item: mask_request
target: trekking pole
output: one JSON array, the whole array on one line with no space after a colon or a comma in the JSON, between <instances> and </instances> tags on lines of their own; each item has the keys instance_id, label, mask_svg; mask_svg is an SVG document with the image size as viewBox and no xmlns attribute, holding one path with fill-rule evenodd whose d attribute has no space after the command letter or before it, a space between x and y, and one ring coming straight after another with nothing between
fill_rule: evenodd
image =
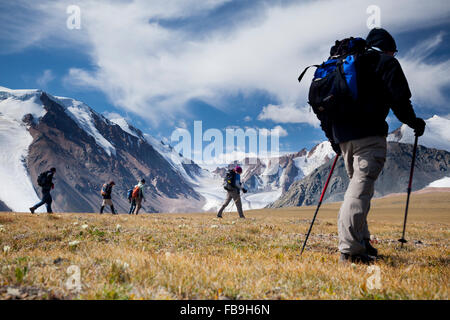
<instances>
[{"instance_id":1,"label":"trekking pole","mask_svg":"<svg viewBox=\"0 0 450 320\"><path fill-rule=\"evenodd\" d=\"M302 255L302 254L304 250L311 231L316 218L317 214L322 203L323 198L327 188L333 172L337 162L339 155L336 155L336 156L333 163L328 177L323 190L317 207L310 226L304 242L303 245L300 255Z\"/></svg>"},{"instance_id":2,"label":"trekking pole","mask_svg":"<svg viewBox=\"0 0 450 320\"><path fill-rule=\"evenodd\" d=\"M407 198L405 211L404 222L403 227L402 238L398 240L401 244L401 248L403 248L403 244L407 242L408 241L404 238L405 234L407 217L409 204L410 195L412 188L412 183L414 170L416 154L418 141L418 137L416 134L415 138L413 150L412 160L410 172L409 182L407 192Z\"/></svg>"}]
</instances>

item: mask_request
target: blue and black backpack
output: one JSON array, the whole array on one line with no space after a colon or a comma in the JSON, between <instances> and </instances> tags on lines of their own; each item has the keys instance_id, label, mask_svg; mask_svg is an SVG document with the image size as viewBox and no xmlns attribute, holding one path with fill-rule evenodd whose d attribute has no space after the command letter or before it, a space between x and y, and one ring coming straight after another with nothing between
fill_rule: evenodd
<instances>
[{"instance_id":1,"label":"blue and black backpack","mask_svg":"<svg viewBox=\"0 0 450 320\"><path fill-rule=\"evenodd\" d=\"M128 190L127 193L127 198L130 202L132 198L133 188L132 188Z\"/></svg>"},{"instance_id":2,"label":"blue and black backpack","mask_svg":"<svg viewBox=\"0 0 450 320\"><path fill-rule=\"evenodd\" d=\"M228 191L232 191L236 189L235 182L236 184L236 172L233 170L228 170L224 179L223 185L224 189Z\"/></svg>"},{"instance_id":3,"label":"blue and black backpack","mask_svg":"<svg viewBox=\"0 0 450 320\"><path fill-rule=\"evenodd\" d=\"M320 116L325 115L331 119L336 119L347 115L355 111L358 94L357 77L358 79L358 59L366 50L366 41L361 38L355 38L351 37L339 41L337 40L330 50L330 57L320 65L312 65L305 68L297 80L300 82L308 69L313 66L317 68L310 86L309 93L309 103L316 115Z\"/></svg>"}]
</instances>

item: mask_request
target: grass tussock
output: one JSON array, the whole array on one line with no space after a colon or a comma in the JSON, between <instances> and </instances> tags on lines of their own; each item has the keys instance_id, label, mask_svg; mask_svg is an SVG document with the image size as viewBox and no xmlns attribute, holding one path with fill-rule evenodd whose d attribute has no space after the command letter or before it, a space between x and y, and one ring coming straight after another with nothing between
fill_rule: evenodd
<instances>
[{"instance_id":1,"label":"grass tussock","mask_svg":"<svg viewBox=\"0 0 450 320\"><path fill-rule=\"evenodd\" d=\"M329 204L322 207L303 257L298 256L315 207L249 211L245 220L237 219L237 213L226 213L224 219L217 219L213 213L195 214L157 214L133 216L124 215L72 214L37 215L13 213L0 213L0 298L136 299L449 299L449 285L450 193L415 195L411 198L406 237L409 241L401 251L397 240L401 235L404 205L401 197L374 200L369 218L369 227L378 240L376 245L384 258L376 263L380 271L380 288L371 288L368 280L372 275L364 265L338 265L336 214L339 204ZM78 289L67 285L69 278L77 275L68 272L68 268L74 265L79 269L80 285Z\"/></svg>"}]
</instances>

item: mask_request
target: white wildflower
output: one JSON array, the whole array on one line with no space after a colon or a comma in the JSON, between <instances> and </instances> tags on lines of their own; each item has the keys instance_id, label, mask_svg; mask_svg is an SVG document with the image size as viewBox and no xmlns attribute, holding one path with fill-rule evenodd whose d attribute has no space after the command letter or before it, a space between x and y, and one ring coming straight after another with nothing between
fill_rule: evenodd
<instances>
[{"instance_id":1,"label":"white wildflower","mask_svg":"<svg viewBox=\"0 0 450 320\"><path fill-rule=\"evenodd\" d=\"M88 228L88 224L84 224L80 227L83 229L87 229Z\"/></svg>"},{"instance_id":2,"label":"white wildflower","mask_svg":"<svg viewBox=\"0 0 450 320\"><path fill-rule=\"evenodd\" d=\"M11 249L11 247L6 245L3 247L3 252L6 253L8 253Z\"/></svg>"},{"instance_id":3,"label":"white wildflower","mask_svg":"<svg viewBox=\"0 0 450 320\"><path fill-rule=\"evenodd\" d=\"M129 268L129 264L118 259L116 259L115 262L116 265L120 266L124 269L128 269Z\"/></svg>"},{"instance_id":4,"label":"white wildflower","mask_svg":"<svg viewBox=\"0 0 450 320\"><path fill-rule=\"evenodd\" d=\"M19 290L20 289L12 288L8 288L7 291L7 295L9 295L15 297L19 297L21 294Z\"/></svg>"},{"instance_id":5,"label":"white wildflower","mask_svg":"<svg viewBox=\"0 0 450 320\"><path fill-rule=\"evenodd\" d=\"M75 240L71 242L69 242L69 246L72 247L74 247L78 245L79 243L80 245L80 241L76 240Z\"/></svg>"}]
</instances>

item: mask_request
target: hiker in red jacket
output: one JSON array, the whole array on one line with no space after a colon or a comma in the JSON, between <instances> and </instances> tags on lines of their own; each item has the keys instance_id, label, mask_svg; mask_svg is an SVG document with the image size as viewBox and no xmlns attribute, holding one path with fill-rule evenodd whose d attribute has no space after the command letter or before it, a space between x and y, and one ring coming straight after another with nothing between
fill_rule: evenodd
<instances>
[{"instance_id":1,"label":"hiker in red jacket","mask_svg":"<svg viewBox=\"0 0 450 320\"><path fill-rule=\"evenodd\" d=\"M142 179L134 188L132 193L131 204L129 214L138 214L141 207L142 201L146 202L144 195L143 188L144 190L145 179Z\"/></svg>"}]
</instances>

